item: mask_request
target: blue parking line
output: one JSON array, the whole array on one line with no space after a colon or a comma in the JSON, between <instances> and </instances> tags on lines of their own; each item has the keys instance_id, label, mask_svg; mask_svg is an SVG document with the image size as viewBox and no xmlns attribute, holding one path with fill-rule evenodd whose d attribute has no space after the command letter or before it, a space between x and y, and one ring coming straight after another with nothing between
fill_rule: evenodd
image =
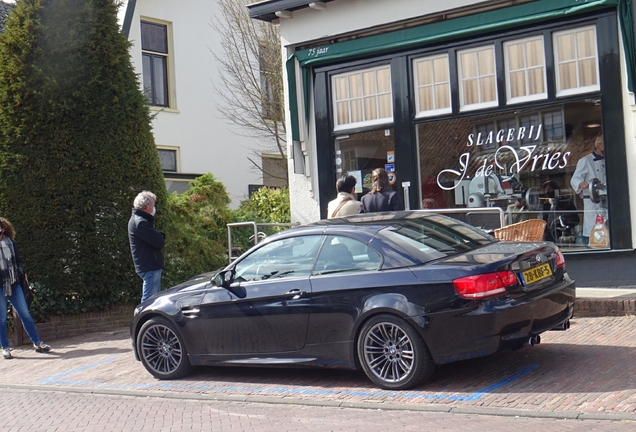
<instances>
[{"instance_id":1,"label":"blue parking line","mask_svg":"<svg viewBox=\"0 0 636 432\"><path fill-rule=\"evenodd\" d=\"M112 357L105 359L85 366L65 372L58 374L52 376L48 378L45 378L37 382L45 383L48 382L58 382L58 378L76 373L85 370L98 366L102 364L110 362L116 359L118 357Z\"/></svg>"},{"instance_id":2,"label":"blue parking line","mask_svg":"<svg viewBox=\"0 0 636 432\"><path fill-rule=\"evenodd\" d=\"M105 364L116 359L118 357L111 357L97 362L43 379L37 382L100 387L101 388L114 388L138 390L151 388L174 389L225 392L244 392L261 393L314 395L325 396L347 396L393 398L426 399L461 401L475 401L519 379L540 368L540 364L532 364L509 376L487 387L467 395L425 394L419 392L375 391L344 391L313 389L298 389L283 387L210 386L206 385L191 385L167 382L140 384L135 385L103 383L92 381L63 379L63 377Z\"/></svg>"}]
</instances>

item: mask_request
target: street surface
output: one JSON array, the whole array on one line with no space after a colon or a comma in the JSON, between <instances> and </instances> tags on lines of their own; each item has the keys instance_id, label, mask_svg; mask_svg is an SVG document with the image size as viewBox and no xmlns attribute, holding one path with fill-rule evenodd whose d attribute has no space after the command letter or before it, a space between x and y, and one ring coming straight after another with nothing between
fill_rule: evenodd
<instances>
[{"instance_id":1,"label":"street surface","mask_svg":"<svg viewBox=\"0 0 636 432\"><path fill-rule=\"evenodd\" d=\"M29 390L11 390L0 395L0 408L3 414L2 431L70 431L92 432L115 431L247 431L251 432L268 431L347 431L384 432L388 430L411 431L469 431L534 432L541 430L553 432L568 431L633 431L636 426L634 422L598 420L572 420L541 418L516 418L510 417L429 412L357 409L298 405L277 405L252 402L201 401L67 393L54 393Z\"/></svg>"},{"instance_id":2,"label":"street surface","mask_svg":"<svg viewBox=\"0 0 636 432\"><path fill-rule=\"evenodd\" d=\"M0 360L0 410L3 414L1 430L22 431L120 430L129 431L233 430L296 431L362 430L366 432L396 427L405 430L532 430L636 430L636 317L575 318L569 331L544 333L540 345L485 358L465 361L441 367L429 381L412 390L400 392L385 391L374 387L361 372L307 369L227 368L218 367L199 368L191 375L178 381L157 381L133 357L127 329L47 342L54 346L51 354L37 354L26 346L14 349L15 360Z\"/></svg>"}]
</instances>

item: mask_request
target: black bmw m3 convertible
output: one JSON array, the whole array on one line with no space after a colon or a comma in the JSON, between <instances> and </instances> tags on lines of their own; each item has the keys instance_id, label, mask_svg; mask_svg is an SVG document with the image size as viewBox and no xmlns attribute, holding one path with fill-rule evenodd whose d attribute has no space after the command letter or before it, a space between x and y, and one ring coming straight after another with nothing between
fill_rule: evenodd
<instances>
[{"instance_id":1,"label":"black bmw m3 convertible","mask_svg":"<svg viewBox=\"0 0 636 432\"><path fill-rule=\"evenodd\" d=\"M218 273L202 275L156 295L138 306L130 329L136 357L153 376L162 380L183 377L196 365L309 366L360 369L378 386L385 389L408 389L428 379L439 364L477 357L540 342L539 335L547 330L568 329L575 299L575 283L567 274L563 255L552 242L501 242L478 229L454 219L424 210L360 215L344 219L326 220L295 228L268 237Z\"/></svg>"}]
</instances>

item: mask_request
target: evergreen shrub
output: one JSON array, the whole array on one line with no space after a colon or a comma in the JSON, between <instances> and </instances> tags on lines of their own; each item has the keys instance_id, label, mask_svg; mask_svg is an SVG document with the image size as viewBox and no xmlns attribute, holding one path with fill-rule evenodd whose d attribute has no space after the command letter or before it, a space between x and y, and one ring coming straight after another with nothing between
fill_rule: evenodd
<instances>
[{"instance_id":1,"label":"evergreen shrub","mask_svg":"<svg viewBox=\"0 0 636 432\"><path fill-rule=\"evenodd\" d=\"M227 223L231 222L231 212L228 206L230 200L224 185L216 180L213 175L208 173L196 179L190 183L190 189L182 194L173 193L168 198L162 228L166 234L166 245L164 250L165 266L162 278L162 288L168 288L184 281L195 275L215 270L227 264L227 259L225 255L227 247Z\"/></svg>"},{"instance_id":2,"label":"evergreen shrub","mask_svg":"<svg viewBox=\"0 0 636 432\"><path fill-rule=\"evenodd\" d=\"M142 280L134 273L127 235L127 225L134 197L142 190L150 190L157 194L159 208L165 203L166 193L159 160L151 131L149 111L130 60L128 42L119 30L116 1L111 0L20 0L6 22L5 31L0 37L0 202L0 214L10 219L16 228L18 244L31 281L36 288L37 301L43 313L67 314L108 309L115 303L140 298Z\"/></svg>"}]
</instances>

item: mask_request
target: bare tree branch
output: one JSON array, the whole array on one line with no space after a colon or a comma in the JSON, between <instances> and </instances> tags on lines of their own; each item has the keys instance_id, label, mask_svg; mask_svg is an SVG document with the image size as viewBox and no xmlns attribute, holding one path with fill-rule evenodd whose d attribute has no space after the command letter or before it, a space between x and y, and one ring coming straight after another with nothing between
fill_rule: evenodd
<instances>
[{"instance_id":1,"label":"bare tree branch","mask_svg":"<svg viewBox=\"0 0 636 432\"><path fill-rule=\"evenodd\" d=\"M233 126L234 134L259 139L259 147L253 151L260 160L263 153L274 153L280 155L285 166L285 176L287 163L286 150L286 127L284 119L284 98L280 36L278 27L269 23L250 19L246 6L255 0L218 0L220 11L214 18L211 24L220 36L222 52L212 54L217 62L221 80L214 87L219 98L216 104L219 117ZM252 158L247 158L257 169L265 173L264 167ZM274 173L266 173L280 179Z\"/></svg>"}]
</instances>

